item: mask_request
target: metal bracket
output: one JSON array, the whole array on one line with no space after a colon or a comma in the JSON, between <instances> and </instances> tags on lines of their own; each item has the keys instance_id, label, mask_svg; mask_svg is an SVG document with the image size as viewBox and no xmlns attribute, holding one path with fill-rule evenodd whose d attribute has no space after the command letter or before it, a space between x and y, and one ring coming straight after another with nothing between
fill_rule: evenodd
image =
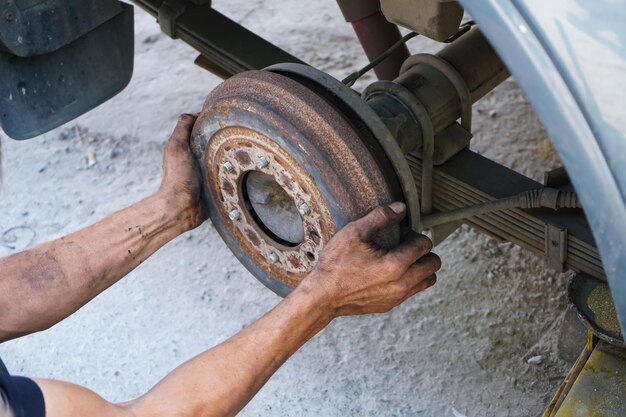
<instances>
[{"instance_id":1,"label":"metal bracket","mask_svg":"<svg viewBox=\"0 0 626 417\"><path fill-rule=\"evenodd\" d=\"M403 64L400 72L402 74L409 70L410 68L419 64L427 65L438 71L447 78L456 90L459 98L461 109L461 124L464 129L471 133L472 129L472 103L471 94L468 86L463 77L448 61L436 55L423 53L421 54L411 55Z\"/></svg>"},{"instance_id":2,"label":"metal bracket","mask_svg":"<svg viewBox=\"0 0 626 417\"><path fill-rule=\"evenodd\" d=\"M437 246L441 243L461 226L463 222L455 221L444 224L432 227L431 230L431 239L433 243L433 246Z\"/></svg>"},{"instance_id":3,"label":"metal bracket","mask_svg":"<svg viewBox=\"0 0 626 417\"><path fill-rule=\"evenodd\" d=\"M178 0L165 0L158 9L158 21L162 32L173 39L177 39L176 32L177 20L185 12L187 5Z\"/></svg>"},{"instance_id":4,"label":"metal bracket","mask_svg":"<svg viewBox=\"0 0 626 417\"><path fill-rule=\"evenodd\" d=\"M544 186L548 187L557 188L561 187L570 186L571 182L567 173L564 167L560 167L550 171L544 172Z\"/></svg>"},{"instance_id":5,"label":"metal bracket","mask_svg":"<svg viewBox=\"0 0 626 417\"><path fill-rule=\"evenodd\" d=\"M381 80L370 85L365 89L362 95L363 101L366 102L373 96L377 94L382 94L390 96L407 108L419 127L421 127L423 140L421 154L423 162L421 206L421 214L430 214L432 211L432 185L433 157L435 142L435 134L433 125L430 116L422 103L407 88L400 84L392 81Z\"/></svg>"},{"instance_id":6,"label":"metal bracket","mask_svg":"<svg viewBox=\"0 0 626 417\"><path fill-rule=\"evenodd\" d=\"M303 63L302 61L255 34L212 8L209 0L148 0L130 0L135 4L139 6L158 20L162 30L170 36L174 36L184 41L202 54L206 59L201 63L203 67L209 66L222 77L228 77L247 70L259 70L274 64L285 62Z\"/></svg>"},{"instance_id":7,"label":"metal bracket","mask_svg":"<svg viewBox=\"0 0 626 417\"><path fill-rule=\"evenodd\" d=\"M448 161L452 157L464 149L468 148L473 135L456 122L453 123L435 136L435 141L433 157L433 162L435 166L441 165Z\"/></svg>"},{"instance_id":8,"label":"metal bracket","mask_svg":"<svg viewBox=\"0 0 626 417\"><path fill-rule=\"evenodd\" d=\"M565 263L567 259L568 247L567 249L568 241L568 236L567 229L558 227L552 224L545 224L545 249L546 263L548 267L559 272L565 272Z\"/></svg>"},{"instance_id":9,"label":"metal bracket","mask_svg":"<svg viewBox=\"0 0 626 417\"><path fill-rule=\"evenodd\" d=\"M405 72L410 68L419 64L427 65L438 71L447 78L456 90L459 98L461 109L461 125L471 136L472 116L472 103L470 91L464 79L460 74L450 63L438 56L424 53L413 55L408 58L403 64L400 70L401 74ZM432 210L432 185L433 157L435 142L434 132L430 116L423 105L416 100L422 108L422 118L427 120L430 125L427 133L423 132L422 158L423 162L422 184L422 213L429 214ZM425 130L424 121L420 120L423 129Z\"/></svg>"}]
</instances>

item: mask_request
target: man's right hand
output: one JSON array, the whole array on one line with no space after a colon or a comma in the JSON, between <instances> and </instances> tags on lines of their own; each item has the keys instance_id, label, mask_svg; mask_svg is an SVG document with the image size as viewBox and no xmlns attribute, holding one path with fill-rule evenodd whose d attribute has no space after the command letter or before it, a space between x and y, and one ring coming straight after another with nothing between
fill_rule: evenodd
<instances>
[{"instance_id":1,"label":"man's right hand","mask_svg":"<svg viewBox=\"0 0 626 417\"><path fill-rule=\"evenodd\" d=\"M406 208L403 203L397 202L384 206L377 207L366 216L347 225L333 237L321 255L318 263L312 273L294 290L317 294L334 317L350 315L387 312L408 298L436 283L435 272L441 267L441 261L437 255L430 253L433 244L428 237L411 231L406 234L398 245L390 249L380 249L371 244L371 239L377 232L400 222L405 214Z\"/></svg>"},{"instance_id":2,"label":"man's right hand","mask_svg":"<svg viewBox=\"0 0 626 417\"><path fill-rule=\"evenodd\" d=\"M407 234L396 247L383 251L371 245L370 240L375 233L399 222L404 217L405 207L402 203L395 203L377 208L361 219L347 225L330 242L323 252L315 269L294 291L266 315L226 341L190 360L169 374L150 391L138 399L122 404L111 404L83 387L57 381L40 379L36 381L44 394L46 417L62 417L70 415L87 415L95 417L133 417L178 416L182 417L233 416L245 405L280 366L299 348L337 316L383 312L388 311L412 295L433 285L440 262L437 256L429 253L433 244L424 236L414 233Z\"/></svg>"},{"instance_id":3,"label":"man's right hand","mask_svg":"<svg viewBox=\"0 0 626 417\"><path fill-rule=\"evenodd\" d=\"M379 249L370 244L372 236L378 232L401 221L405 213L405 206L401 203L395 203L377 208L361 219L349 224L333 237L323 252L316 267L290 295L263 317L226 341L190 360L169 374L150 391L138 399L122 404L111 404L86 388L58 381L41 379L36 380L44 395L46 417L62 417L70 415L87 415L97 417L148 417L176 415L182 417L215 416L233 416L242 408L281 365L299 348L337 316L359 314L386 312L414 294L434 284L436 271L440 268L439 257L429 253L433 245L427 237L414 233L408 233L397 246L388 250Z\"/></svg>"}]
</instances>

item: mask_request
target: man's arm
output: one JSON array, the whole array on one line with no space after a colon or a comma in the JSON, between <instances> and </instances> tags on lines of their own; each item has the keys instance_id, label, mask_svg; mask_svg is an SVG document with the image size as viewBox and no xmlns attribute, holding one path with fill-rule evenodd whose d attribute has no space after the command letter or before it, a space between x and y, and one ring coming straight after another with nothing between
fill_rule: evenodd
<instances>
[{"instance_id":1,"label":"man's arm","mask_svg":"<svg viewBox=\"0 0 626 417\"><path fill-rule=\"evenodd\" d=\"M438 256L429 253L432 245L428 238L411 232L396 248L388 251L374 249L367 243L374 232L399 221L404 214L404 204L395 203L387 207L378 208L362 219L348 225L333 238L323 253L314 271L280 304L260 319L233 337L182 365L169 374L150 391L139 399L118 405L110 404L90 391L78 386L51 380L36 380L44 394L47 417L60 417L69 415L155 417L233 416L244 407L277 369L301 346L338 316L386 312L411 296L435 283L435 273L441 265Z\"/></svg>"},{"instance_id":2,"label":"man's arm","mask_svg":"<svg viewBox=\"0 0 626 417\"><path fill-rule=\"evenodd\" d=\"M200 204L200 185L196 163L191 154L189 147L190 132L195 120L194 116L182 115L164 151L162 184L158 192L126 209L118 212L91 226L72 234L0 260L0 342L48 328L71 314L130 272L162 246L180 234L197 226L204 220L205 215Z\"/></svg>"}]
</instances>

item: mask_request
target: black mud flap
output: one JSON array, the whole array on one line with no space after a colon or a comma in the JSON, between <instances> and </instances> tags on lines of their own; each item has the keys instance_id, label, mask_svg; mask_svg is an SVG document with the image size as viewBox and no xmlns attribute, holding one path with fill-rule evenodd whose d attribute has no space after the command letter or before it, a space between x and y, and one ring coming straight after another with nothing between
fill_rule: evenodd
<instances>
[{"instance_id":1,"label":"black mud flap","mask_svg":"<svg viewBox=\"0 0 626 417\"><path fill-rule=\"evenodd\" d=\"M0 12L5 14L0 16L0 124L7 135L15 139L27 139L41 134L65 123L92 109L120 92L130 81L133 69L134 43L134 19L132 6L116 1L68 1L61 4L54 0L44 1L0 1ZM64 24L53 25L56 19Z\"/></svg>"}]
</instances>

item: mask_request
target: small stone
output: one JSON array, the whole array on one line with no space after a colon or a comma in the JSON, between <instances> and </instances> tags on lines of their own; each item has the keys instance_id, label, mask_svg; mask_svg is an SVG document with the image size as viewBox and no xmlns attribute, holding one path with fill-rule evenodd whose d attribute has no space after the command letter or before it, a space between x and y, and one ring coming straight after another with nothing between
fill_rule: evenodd
<instances>
[{"instance_id":1,"label":"small stone","mask_svg":"<svg viewBox=\"0 0 626 417\"><path fill-rule=\"evenodd\" d=\"M456 409L457 408L452 407L451 409L454 417L467 417L467 416Z\"/></svg>"},{"instance_id":2,"label":"small stone","mask_svg":"<svg viewBox=\"0 0 626 417\"><path fill-rule=\"evenodd\" d=\"M157 33L147 36L143 41L144 44L151 44L157 42L161 37L161 32L160 32L158 33Z\"/></svg>"},{"instance_id":3,"label":"small stone","mask_svg":"<svg viewBox=\"0 0 626 417\"><path fill-rule=\"evenodd\" d=\"M496 111L492 110L489 113L489 117L493 118L497 117L498 113Z\"/></svg>"},{"instance_id":4,"label":"small stone","mask_svg":"<svg viewBox=\"0 0 626 417\"><path fill-rule=\"evenodd\" d=\"M95 154L93 151L89 151L87 155L87 166L90 167L96 164L97 162Z\"/></svg>"},{"instance_id":5,"label":"small stone","mask_svg":"<svg viewBox=\"0 0 626 417\"><path fill-rule=\"evenodd\" d=\"M531 365L538 365L542 363L543 361L543 356L539 355L531 357L527 361L527 363Z\"/></svg>"},{"instance_id":6,"label":"small stone","mask_svg":"<svg viewBox=\"0 0 626 417\"><path fill-rule=\"evenodd\" d=\"M495 276L493 272L489 271L488 271L486 276L488 281L493 281L493 280Z\"/></svg>"},{"instance_id":7,"label":"small stone","mask_svg":"<svg viewBox=\"0 0 626 417\"><path fill-rule=\"evenodd\" d=\"M121 151L120 150L116 145L111 151L110 154L110 158L113 159L114 159L121 155Z\"/></svg>"}]
</instances>

